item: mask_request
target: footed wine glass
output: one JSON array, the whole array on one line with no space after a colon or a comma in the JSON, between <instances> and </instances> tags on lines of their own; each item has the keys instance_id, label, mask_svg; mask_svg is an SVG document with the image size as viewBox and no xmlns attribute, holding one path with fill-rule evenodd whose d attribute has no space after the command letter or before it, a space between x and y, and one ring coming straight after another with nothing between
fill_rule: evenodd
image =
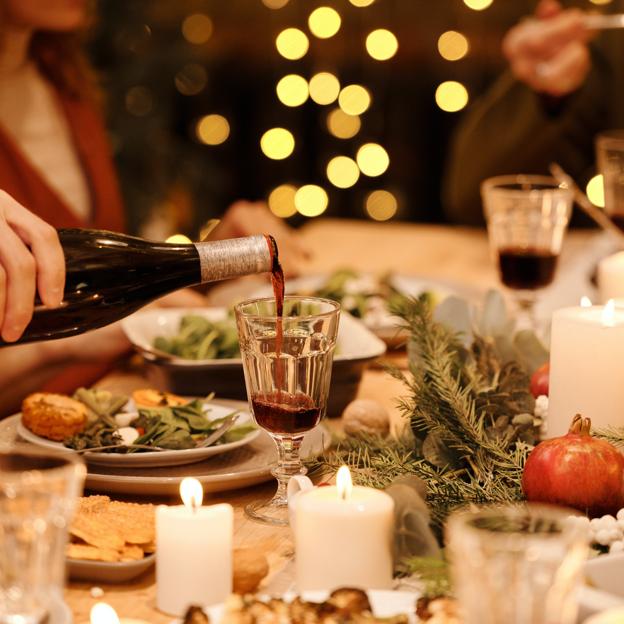
<instances>
[{"instance_id":1,"label":"footed wine glass","mask_svg":"<svg viewBox=\"0 0 624 624\"><path fill-rule=\"evenodd\" d=\"M291 476L305 473L300 456L300 448L304 435L318 424L325 413L331 375L332 361L339 321L339 303L321 298L287 296L284 300L283 317L276 316L276 299L268 298L246 301L238 304L235 308L247 393L252 414L258 426L268 432L278 447L278 464L272 471L278 482L277 492L271 500L252 503L245 510L251 518L274 525L288 525L287 486Z\"/></svg>"}]
</instances>

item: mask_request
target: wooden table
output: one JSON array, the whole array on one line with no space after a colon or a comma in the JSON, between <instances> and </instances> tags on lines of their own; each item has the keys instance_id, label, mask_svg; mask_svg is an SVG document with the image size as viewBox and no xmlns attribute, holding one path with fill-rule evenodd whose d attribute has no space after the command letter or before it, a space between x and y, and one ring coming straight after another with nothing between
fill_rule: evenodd
<instances>
[{"instance_id":1,"label":"wooden table","mask_svg":"<svg viewBox=\"0 0 624 624\"><path fill-rule=\"evenodd\" d=\"M398 223L376 224L365 222L330 220L314 220L302 230L303 239L316 253L305 270L309 274L331 271L338 267L346 266L376 273L383 273L390 270L463 282L482 289L498 285L495 270L490 259L485 231ZM243 507L249 502L272 494L275 485L270 484L211 497L210 502L229 502L235 509L234 547L251 547L266 553L272 570L267 582L279 574L294 552L289 529L268 527L251 521L244 516ZM105 601L110 603L122 617L138 618L157 623L169 622L172 618L156 611L154 604L155 590L153 573L149 573L137 581L117 586L102 586ZM395 399L403 393L402 385L380 370L370 369L365 373L358 396L380 401L398 418ZM77 623L87 621L90 608L96 601L91 594L92 584L70 583L65 596ZM566 256L581 254L591 235L585 232L572 232L566 242ZM110 389L128 382L127 374L121 372L109 376L101 382ZM214 292L213 300L227 299L228 289Z\"/></svg>"}]
</instances>

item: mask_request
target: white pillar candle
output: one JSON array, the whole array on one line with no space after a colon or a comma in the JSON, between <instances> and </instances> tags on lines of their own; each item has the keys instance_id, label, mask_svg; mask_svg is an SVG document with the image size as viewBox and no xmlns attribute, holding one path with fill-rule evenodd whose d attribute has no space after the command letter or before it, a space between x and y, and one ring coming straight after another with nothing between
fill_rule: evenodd
<instances>
[{"instance_id":1,"label":"white pillar candle","mask_svg":"<svg viewBox=\"0 0 624 624\"><path fill-rule=\"evenodd\" d=\"M601 302L605 303L610 299L624 298L624 250L603 259L598 266L598 283L600 298Z\"/></svg>"},{"instance_id":2,"label":"white pillar candle","mask_svg":"<svg viewBox=\"0 0 624 624\"><path fill-rule=\"evenodd\" d=\"M344 467L338 472L337 485L317 488L298 494L295 506L295 539L296 583L298 591L315 590L332 590L340 586L358 587L364 589L387 589L392 587L393 567L392 545L394 518L394 503L391 497L384 492L370 488L352 486L348 469Z\"/></svg>"},{"instance_id":3,"label":"white pillar candle","mask_svg":"<svg viewBox=\"0 0 624 624\"><path fill-rule=\"evenodd\" d=\"M232 590L232 565L233 511L231 505L223 504L201 507L203 494L201 485L196 479L188 478L182 481L180 488L182 498L185 504L181 506L159 506L156 511L156 562L157 606L161 611L173 615L182 615L190 604L209 605L224 601Z\"/></svg>"},{"instance_id":4,"label":"white pillar candle","mask_svg":"<svg viewBox=\"0 0 624 624\"><path fill-rule=\"evenodd\" d=\"M552 320L548 418L547 423L547 438L557 437L567 432L576 413L591 419L593 428L624 425L624 385L621 368L624 358L624 310L615 308L612 301L605 306L579 307L566 308L555 311Z\"/></svg>"}]
</instances>

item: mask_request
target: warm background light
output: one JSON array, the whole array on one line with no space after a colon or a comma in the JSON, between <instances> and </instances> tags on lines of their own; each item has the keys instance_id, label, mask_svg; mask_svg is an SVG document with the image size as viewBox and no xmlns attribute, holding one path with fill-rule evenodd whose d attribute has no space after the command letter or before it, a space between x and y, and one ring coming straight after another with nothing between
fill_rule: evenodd
<instances>
[{"instance_id":1,"label":"warm background light","mask_svg":"<svg viewBox=\"0 0 624 624\"><path fill-rule=\"evenodd\" d=\"M284 159L291 155L294 149L295 141L291 132L283 128L273 128L265 132L261 138L260 144L263 153L269 158L276 160Z\"/></svg>"},{"instance_id":2,"label":"warm background light","mask_svg":"<svg viewBox=\"0 0 624 624\"><path fill-rule=\"evenodd\" d=\"M332 103L337 99L340 92L340 84L338 78L329 72L319 72L310 78L309 87L309 91L311 99L318 104L323 105L327 105Z\"/></svg>"},{"instance_id":3,"label":"warm background light","mask_svg":"<svg viewBox=\"0 0 624 624\"><path fill-rule=\"evenodd\" d=\"M324 212L328 205L328 196L324 189L319 186L310 184L300 187L296 192L294 201L297 211L302 215L308 217L314 217L318 216Z\"/></svg>"},{"instance_id":4,"label":"warm background light","mask_svg":"<svg viewBox=\"0 0 624 624\"><path fill-rule=\"evenodd\" d=\"M182 34L187 41L193 44L202 44L208 41L212 34L213 30L213 26L212 21L208 15L199 13L193 14L185 18L182 24Z\"/></svg>"},{"instance_id":5,"label":"warm background light","mask_svg":"<svg viewBox=\"0 0 624 624\"><path fill-rule=\"evenodd\" d=\"M611 3L613 1L611 0L591 0L589 1L596 5L606 5Z\"/></svg>"},{"instance_id":6,"label":"warm background light","mask_svg":"<svg viewBox=\"0 0 624 624\"><path fill-rule=\"evenodd\" d=\"M196 126L196 135L199 141L208 145L220 145L228 139L230 132L230 126L228 120L221 115L215 114L210 114L199 119Z\"/></svg>"},{"instance_id":7,"label":"warm background light","mask_svg":"<svg viewBox=\"0 0 624 624\"><path fill-rule=\"evenodd\" d=\"M125 106L127 111L134 116L141 117L148 115L152 111L153 103L152 92L147 88L143 86L135 86L128 90L125 95Z\"/></svg>"},{"instance_id":8,"label":"warm background light","mask_svg":"<svg viewBox=\"0 0 624 624\"><path fill-rule=\"evenodd\" d=\"M493 0L463 0L465 5L474 10L478 11L483 10L487 8L492 4Z\"/></svg>"},{"instance_id":9,"label":"warm background light","mask_svg":"<svg viewBox=\"0 0 624 624\"><path fill-rule=\"evenodd\" d=\"M285 105L291 107L301 106L308 98L309 93L307 81L303 77L296 74L290 74L283 77L278 83L276 87L276 92L279 100Z\"/></svg>"},{"instance_id":10,"label":"warm background light","mask_svg":"<svg viewBox=\"0 0 624 624\"><path fill-rule=\"evenodd\" d=\"M455 81L445 81L438 86L435 93L435 99L438 106L443 110L447 112L456 112L464 108L467 104L469 100L468 92L464 85Z\"/></svg>"},{"instance_id":11,"label":"warm background light","mask_svg":"<svg viewBox=\"0 0 624 624\"><path fill-rule=\"evenodd\" d=\"M351 158L344 156L338 156L331 159L328 164L326 169L326 173L329 180L336 187L345 189L355 185L359 178L360 172L357 163Z\"/></svg>"},{"instance_id":12,"label":"warm background light","mask_svg":"<svg viewBox=\"0 0 624 624\"><path fill-rule=\"evenodd\" d=\"M166 239L165 243L176 244L193 244L190 238L183 234L173 234Z\"/></svg>"},{"instance_id":13,"label":"warm background light","mask_svg":"<svg viewBox=\"0 0 624 624\"><path fill-rule=\"evenodd\" d=\"M373 219L377 221L385 221L390 219L396 215L398 208L398 202L395 196L387 190L375 190L366 197L365 204L365 209L368 215Z\"/></svg>"},{"instance_id":14,"label":"warm background light","mask_svg":"<svg viewBox=\"0 0 624 624\"><path fill-rule=\"evenodd\" d=\"M326 39L335 35L341 27L341 18L339 14L335 9L328 7L317 7L310 15L308 19L308 25L312 34L319 38Z\"/></svg>"},{"instance_id":15,"label":"warm background light","mask_svg":"<svg viewBox=\"0 0 624 624\"><path fill-rule=\"evenodd\" d=\"M295 186L286 184L277 187L269 194L268 201L269 208L274 215L283 218L287 218L293 216L297 211L295 204L295 195L297 190Z\"/></svg>"},{"instance_id":16,"label":"warm background light","mask_svg":"<svg viewBox=\"0 0 624 624\"><path fill-rule=\"evenodd\" d=\"M358 166L362 173L371 177L375 177L383 174L387 169L389 165L389 157L385 149L380 145L373 143L369 143L362 146L358 151L356 157Z\"/></svg>"},{"instance_id":17,"label":"warm background light","mask_svg":"<svg viewBox=\"0 0 624 624\"><path fill-rule=\"evenodd\" d=\"M184 95L189 96L198 94L204 89L207 83L207 73L205 68L201 65L197 63L189 63L183 67L175 76L174 81L177 90Z\"/></svg>"},{"instance_id":18,"label":"warm background light","mask_svg":"<svg viewBox=\"0 0 624 624\"><path fill-rule=\"evenodd\" d=\"M262 3L267 7L271 9L278 9L282 8L288 4L289 0L262 0Z\"/></svg>"},{"instance_id":19,"label":"warm background light","mask_svg":"<svg viewBox=\"0 0 624 624\"><path fill-rule=\"evenodd\" d=\"M390 31L386 29L378 29L371 32L366 39L366 49L370 56L376 60L383 61L390 59L395 55L398 49L398 41L395 35Z\"/></svg>"},{"instance_id":20,"label":"warm background light","mask_svg":"<svg viewBox=\"0 0 624 624\"><path fill-rule=\"evenodd\" d=\"M360 131L361 123L359 116L348 115L339 108L331 110L327 117L327 126L330 133L336 137L342 139L350 139Z\"/></svg>"},{"instance_id":21,"label":"warm background light","mask_svg":"<svg viewBox=\"0 0 624 624\"><path fill-rule=\"evenodd\" d=\"M451 30L443 33L439 38L437 44L439 53L445 60L452 61L456 61L466 56L469 50L469 44L467 38L462 34L456 31Z\"/></svg>"},{"instance_id":22,"label":"warm background light","mask_svg":"<svg viewBox=\"0 0 624 624\"><path fill-rule=\"evenodd\" d=\"M586 189L586 193L590 201L596 206L601 208L605 208L604 183L603 176L599 174L591 178L587 184Z\"/></svg>"},{"instance_id":23,"label":"warm background light","mask_svg":"<svg viewBox=\"0 0 624 624\"><path fill-rule=\"evenodd\" d=\"M353 84L355 85L348 85L341 90L338 98L339 106L344 112L350 115L360 115L368 109L371 103L371 97L368 91L360 85Z\"/></svg>"},{"instance_id":24,"label":"warm background light","mask_svg":"<svg viewBox=\"0 0 624 624\"><path fill-rule=\"evenodd\" d=\"M298 29L294 28L288 28L279 33L276 39L276 46L279 53L285 58L291 60L296 60L301 58L307 53L309 45L308 38L305 33Z\"/></svg>"},{"instance_id":25,"label":"warm background light","mask_svg":"<svg viewBox=\"0 0 624 624\"><path fill-rule=\"evenodd\" d=\"M349 0L352 5L358 7L365 7L369 6L373 4L374 0Z\"/></svg>"}]
</instances>

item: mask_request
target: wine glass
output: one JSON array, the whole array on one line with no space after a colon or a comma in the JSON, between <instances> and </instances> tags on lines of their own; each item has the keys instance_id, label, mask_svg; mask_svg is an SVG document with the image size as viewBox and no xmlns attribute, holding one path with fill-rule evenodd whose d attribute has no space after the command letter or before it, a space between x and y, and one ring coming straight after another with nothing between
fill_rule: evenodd
<instances>
[{"instance_id":1,"label":"wine glass","mask_svg":"<svg viewBox=\"0 0 624 624\"><path fill-rule=\"evenodd\" d=\"M546 505L519 504L504 506L477 508L452 514L447 522L446 533L447 554L450 560L453 585L465 624L499 624L503 622L530 624L571 624L577 620L577 592L581 584L583 566L589 550L588 524L585 518L570 516L578 512Z\"/></svg>"},{"instance_id":2,"label":"wine glass","mask_svg":"<svg viewBox=\"0 0 624 624\"><path fill-rule=\"evenodd\" d=\"M603 177L605 210L611 219L620 229L624 231L624 130L612 130L598 134L596 141L596 153L598 168Z\"/></svg>"},{"instance_id":3,"label":"wine glass","mask_svg":"<svg viewBox=\"0 0 624 624\"><path fill-rule=\"evenodd\" d=\"M521 316L531 327L536 328L534 312L538 291L550 285L554 278L558 259L571 212L573 195L571 190L560 186L559 182L553 178L533 175L510 175L491 178L484 181L481 188L490 244L497 258L501 282L512 292Z\"/></svg>"},{"instance_id":4,"label":"wine glass","mask_svg":"<svg viewBox=\"0 0 624 624\"><path fill-rule=\"evenodd\" d=\"M45 620L53 609L62 603L62 592L65 576L65 552L67 540L67 527L73 513L76 500L82 490L85 468L81 459L76 454L43 452L22 446L6 451L0 451L0 621L27 624L36 624Z\"/></svg>"},{"instance_id":5,"label":"wine glass","mask_svg":"<svg viewBox=\"0 0 624 624\"><path fill-rule=\"evenodd\" d=\"M235 309L245 380L250 407L256 423L271 435L277 446L278 454L277 466L271 471L278 481L277 492L271 500L253 503L247 506L246 512L251 518L270 524L284 526L288 524L287 485L292 476L306 473L300 458L300 448L304 435L318 424L325 413L331 375L332 361L339 321L339 304L333 301L311 297L286 296L284 300L283 317L276 317L276 299L268 298L246 301L237 305Z\"/></svg>"}]
</instances>

